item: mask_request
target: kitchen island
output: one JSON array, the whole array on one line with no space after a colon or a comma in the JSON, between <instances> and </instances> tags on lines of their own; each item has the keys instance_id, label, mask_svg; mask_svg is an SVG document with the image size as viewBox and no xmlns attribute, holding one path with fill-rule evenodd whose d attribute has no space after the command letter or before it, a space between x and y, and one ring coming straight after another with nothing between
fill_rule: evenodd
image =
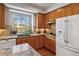
<instances>
[{"instance_id":1,"label":"kitchen island","mask_svg":"<svg viewBox=\"0 0 79 59\"><path fill-rule=\"evenodd\" d=\"M33 49L30 45L26 43L27 44L23 44L12 46L13 47L4 48L0 48L0 56L40 56L40 54Z\"/></svg>"}]
</instances>

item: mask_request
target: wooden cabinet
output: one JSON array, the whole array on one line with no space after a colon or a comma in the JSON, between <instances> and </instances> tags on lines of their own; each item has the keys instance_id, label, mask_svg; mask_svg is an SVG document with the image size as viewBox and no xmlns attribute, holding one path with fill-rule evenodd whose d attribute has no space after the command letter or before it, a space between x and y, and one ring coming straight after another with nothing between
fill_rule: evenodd
<instances>
[{"instance_id":1,"label":"wooden cabinet","mask_svg":"<svg viewBox=\"0 0 79 59\"><path fill-rule=\"evenodd\" d=\"M19 38L16 39L16 45L23 44L23 43L27 43L33 47L35 49L39 49L43 47L44 47L44 35L39 35L35 36L32 36Z\"/></svg>"},{"instance_id":2,"label":"wooden cabinet","mask_svg":"<svg viewBox=\"0 0 79 59\"><path fill-rule=\"evenodd\" d=\"M67 16L76 15L74 14L79 14L79 3L74 3L70 4L66 6L59 8L46 14L46 17L48 17L48 19L55 19ZM46 18L45 19L46 21Z\"/></svg>"},{"instance_id":3,"label":"wooden cabinet","mask_svg":"<svg viewBox=\"0 0 79 59\"><path fill-rule=\"evenodd\" d=\"M16 41L16 45L22 44L23 43L23 39L22 41L23 38L17 38Z\"/></svg>"},{"instance_id":4,"label":"wooden cabinet","mask_svg":"<svg viewBox=\"0 0 79 59\"><path fill-rule=\"evenodd\" d=\"M44 36L43 35L39 35L37 36L33 36L32 38L34 41L34 47L36 50L44 47Z\"/></svg>"},{"instance_id":5,"label":"wooden cabinet","mask_svg":"<svg viewBox=\"0 0 79 59\"><path fill-rule=\"evenodd\" d=\"M45 37L46 36L42 35L38 38L40 38L40 42L39 47L42 48L44 47L44 43Z\"/></svg>"},{"instance_id":6,"label":"wooden cabinet","mask_svg":"<svg viewBox=\"0 0 79 59\"><path fill-rule=\"evenodd\" d=\"M31 38L29 37L24 37L20 38L17 38L16 41L16 45L23 44L23 43L27 43L27 41Z\"/></svg>"},{"instance_id":7,"label":"wooden cabinet","mask_svg":"<svg viewBox=\"0 0 79 59\"><path fill-rule=\"evenodd\" d=\"M27 40L27 42L30 46L31 45L32 48L35 48L34 44L34 40L32 36L28 37L31 38Z\"/></svg>"},{"instance_id":8,"label":"wooden cabinet","mask_svg":"<svg viewBox=\"0 0 79 59\"><path fill-rule=\"evenodd\" d=\"M35 40L35 49L39 49L40 47L40 38L37 36L32 38Z\"/></svg>"},{"instance_id":9,"label":"wooden cabinet","mask_svg":"<svg viewBox=\"0 0 79 59\"><path fill-rule=\"evenodd\" d=\"M48 39L46 36L45 41L45 45L44 43L45 47L46 48L49 50L53 52L56 52L56 42L54 40Z\"/></svg>"},{"instance_id":10,"label":"wooden cabinet","mask_svg":"<svg viewBox=\"0 0 79 59\"><path fill-rule=\"evenodd\" d=\"M4 28L4 24L5 20L4 22L5 16L5 8L4 4L0 3L0 29L3 28Z\"/></svg>"},{"instance_id":11,"label":"wooden cabinet","mask_svg":"<svg viewBox=\"0 0 79 59\"><path fill-rule=\"evenodd\" d=\"M55 20L55 12L50 12L46 14L45 15L45 28L49 28L50 30L51 26L49 26L47 22L54 20Z\"/></svg>"},{"instance_id":12,"label":"wooden cabinet","mask_svg":"<svg viewBox=\"0 0 79 59\"><path fill-rule=\"evenodd\" d=\"M70 11L71 7L69 5L62 8L62 17L69 16L71 15Z\"/></svg>"},{"instance_id":13,"label":"wooden cabinet","mask_svg":"<svg viewBox=\"0 0 79 59\"><path fill-rule=\"evenodd\" d=\"M49 21L54 20L55 20L55 12L53 11L54 12L49 12Z\"/></svg>"},{"instance_id":14,"label":"wooden cabinet","mask_svg":"<svg viewBox=\"0 0 79 59\"><path fill-rule=\"evenodd\" d=\"M72 15L79 14L79 3L74 3L70 5L71 9L70 8L71 14Z\"/></svg>"},{"instance_id":15,"label":"wooden cabinet","mask_svg":"<svg viewBox=\"0 0 79 59\"><path fill-rule=\"evenodd\" d=\"M44 35L39 35L35 36L32 36L19 38L16 39L16 45L22 44L25 43L29 43L27 44L31 45L31 47L37 50L45 47L46 48L51 51L54 52L55 52L56 48L56 44L54 43L57 43L53 40L49 39Z\"/></svg>"},{"instance_id":16,"label":"wooden cabinet","mask_svg":"<svg viewBox=\"0 0 79 59\"><path fill-rule=\"evenodd\" d=\"M56 9L55 12L55 18L59 18L62 17L62 9L60 8L58 9Z\"/></svg>"},{"instance_id":17,"label":"wooden cabinet","mask_svg":"<svg viewBox=\"0 0 79 59\"><path fill-rule=\"evenodd\" d=\"M44 47L44 35L39 35L41 36L36 36L35 43L35 49L39 49Z\"/></svg>"},{"instance_id":18,"label":"wooden cabinet","mask_svg":"<svg viewBox=\"0 0 79 59\"><path fill-rule=\"evenodd\" d=\"M47 22L49 22L49 14L45 14L45 23L44 21L45 25L45 29L46 28L50 29L50 27Z\"/></svg>"},{"instance_id":19,"label":"wooden cabinet","mask_svg":"<svg viewBox=\"0 0 79 59\"><path fill-rule=\"evenodd\" d=\"M45 20L44 22L45 18L44 20L44 14L39 13L37 14L36 15L36 21L37 23L35 24L39 26L37 26L38 28L39 29L46 27L45 26L45 22L44 24Z\"/></svg>"}]
</instances>

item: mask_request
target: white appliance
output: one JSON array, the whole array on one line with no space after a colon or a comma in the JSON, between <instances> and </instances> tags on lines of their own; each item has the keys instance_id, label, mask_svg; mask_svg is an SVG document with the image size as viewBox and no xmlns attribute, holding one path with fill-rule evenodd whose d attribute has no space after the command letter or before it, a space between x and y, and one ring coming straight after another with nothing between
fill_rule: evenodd
<instances>
[{"instance_id":1,"label":"white appliance","mask_svg":"<svg viewBox=\"0 0 79 59\"><path fill-rule=\"evenodd\" d=\"M64 17L56 19L56 43L57 41L56 46L56 55L57 55L60 56L58 55L65 56L73 56L71 55L76 56L78 55L79 57L79 14L75 15L69 16L68 17Z\"/></svg>"}]
</instances>

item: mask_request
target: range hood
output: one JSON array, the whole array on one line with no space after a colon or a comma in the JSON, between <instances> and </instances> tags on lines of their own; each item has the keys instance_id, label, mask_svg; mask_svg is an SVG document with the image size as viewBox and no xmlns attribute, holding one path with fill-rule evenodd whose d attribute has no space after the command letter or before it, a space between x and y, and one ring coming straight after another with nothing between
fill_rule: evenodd
<instances>
[{"instance_id":1,"label":"range hood","mask_svg":"<svg viewBox=\"0 0 79 59\"><path fill-rule=\"evenodd\" d=\"M47 23L48 25L52 25L56 23L56 21L54 20L49 21Z\"/></svg>"}]
</instances>

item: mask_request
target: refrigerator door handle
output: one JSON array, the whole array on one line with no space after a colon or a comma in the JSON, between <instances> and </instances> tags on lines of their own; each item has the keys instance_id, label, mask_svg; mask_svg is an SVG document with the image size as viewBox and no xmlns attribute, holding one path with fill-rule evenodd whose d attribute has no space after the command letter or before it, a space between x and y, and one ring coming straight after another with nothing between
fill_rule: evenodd
<instances>
[{"instance_id":1,"label":"refrigerator door handle","mask_svg":"<svg viewBox=\"0 0 79 59\"><path fill-rule=\"evenodd\" d=\"M69 21L66 16L66 23L65 21L66 27L66 34L65 32L66 38L66 43L69 43L68 38L68 23Z\"/></svg>"},{"instance_id":2,"label":"refrigerator door handle","mask_svg":"<svg viewBox=\"0 0 79 59\"><path fill-rule=\"evenodd\" d=\"M67 34L68 30L67 27L68 25L67 24L68 22L67 17L65 21L64 20L65 24L65 28L64 37L64 41L66 44L66 46L68 42L69 43L68 39L67 38Z\"/></svg>"}]
</instances>

